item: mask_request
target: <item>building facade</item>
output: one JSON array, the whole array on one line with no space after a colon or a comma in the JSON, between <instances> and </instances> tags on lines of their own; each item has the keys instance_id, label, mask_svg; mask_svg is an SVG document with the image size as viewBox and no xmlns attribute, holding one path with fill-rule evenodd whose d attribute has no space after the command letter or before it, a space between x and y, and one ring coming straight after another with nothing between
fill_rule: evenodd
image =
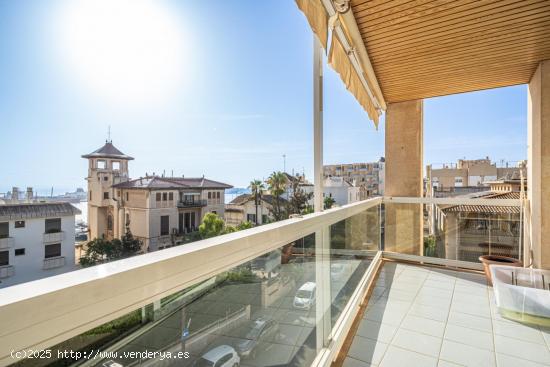
<instances>
[{"instance_id":1,"label":"building facade","mask_svg":"<svg viewBox=\"0 0 550 367\"><path fill-rule=\"evenodd\" d=\"M323 198L329 197L333 199L336 205L340 206L367 199L368 195L367 189L363 186L359 186L354 181L350 182L342 177L327 177L323 183Z\"/></svg>"},{"instance_id":2,"label":"building facade","mask_svg":"<svg viewBox=\"0 0 550 367\"><path fill-rule=\"evenodd\" d=\"M526 177L526 161L519 162L516 167L510 166L507 163L505 167L499 167L487 157L485 159L469 160L460 160L455 164L444 164L442 168L435 169L429 164L426 169L426 175L430 186L436 191L465 191L464 188L488 187L488 182L506 177L515 178Z\"/></svg>"},{"instance_id":3,"label":"building facade","mask_svg":"<svg viewBox=\"0 0 550 367\"><path fill-rule=\"evenodd\" d=\"M0 205L0 288L9 286L67 272L75 269L75 216L81 212L69 203L22 203L16 204Z\"/></svg>"},{"instance_id":4,"label":"building facade","mask_svg":"<svg viewBox=\"0 0 550 367\"><path fill-rule=\"evenodd\" d=\"M225 206L225 220L227 225L236 226L247 221L259 225L268 223L274 220L272 213L274 197L269 194L262 194L256 207L256 204L254 195L248 194L244 194L237 197ZM281 197L279 199L283 207L287 204L287 200Z\"/></svg>"},{"instance_id":5,"label":"building facade","mask_svg":"<svg viewBox=\"0 0 550 367\"><path fill-rule=\"evenodd\" d=\"M90 239L103 237L109 239L122 237L128 228L133 235L144 242L144 251L152 251L176 244L178 236L197 230L205 214L212 212L218 214L223 218L225 209L225 190L233 186L201 177L197 178L147 176L136 179L129 179L128 162L134 158L124 154L114 147L111 142L107 142L103 147L83 157L89 160L88 179L88 222Z\"/></svg>"},{"instance_id":6,"label":"building facade","mask_svg":"<svg viewBox=\"0 0 550 367\"><path fill-rule=\"evenodd\" d=\"M323 174L325 179L331 177L341 177L351 182L355 181L357 186L363 187L366 192L368 197L379 195L384 195L385 169L385 158L381 157L377 162L327 165L323 166Z\"/></svg>"}]
</instances>

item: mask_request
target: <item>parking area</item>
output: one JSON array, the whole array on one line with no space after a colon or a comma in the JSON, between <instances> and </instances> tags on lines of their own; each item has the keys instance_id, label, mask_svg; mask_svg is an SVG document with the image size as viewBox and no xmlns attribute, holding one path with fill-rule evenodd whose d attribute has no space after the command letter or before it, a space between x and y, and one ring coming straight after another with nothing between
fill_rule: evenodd
<instances>
[{"instance_id":1,"label":"parking area","mask_svg":"<svg viewBox=\"0 0 550 367\"><path fill-rule=\"evenodd\" d=\"M231 276L189 304L181 308L123 346L117 351L188 351L192 357L184 360L145 361L115 360L122 365L144 364L190 366L203 356L221 346L230 346L239 357L240 366L297 366L308 365L316 356L315 296L308 302L298 296L315 285L315 256L294 258L282 265L280 255L277 261L264 262L260 267L252 262L242 266ZM357 279L368 265L368 261L352 258L343 258L330 260L332 309L336 317L355 287ZM253 274L245 278L241 274Z\"/></svg>"}]
</instances>

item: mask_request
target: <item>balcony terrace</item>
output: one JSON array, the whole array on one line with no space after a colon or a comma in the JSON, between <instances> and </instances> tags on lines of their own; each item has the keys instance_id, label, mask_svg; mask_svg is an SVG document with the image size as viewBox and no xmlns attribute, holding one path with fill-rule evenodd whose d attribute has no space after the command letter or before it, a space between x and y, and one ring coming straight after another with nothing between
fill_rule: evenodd
<instances>
[{"instance_id":1,"label":"balcony terrace","mask_svg":"<svg viewBox=\"0 0 550 367\"><path fill-rule=\"evenodd\" d=\"M64 240L64 232L62 231L56 231L58 232L44 233L43 236L43 242L46 243L51 243L60 242Z\"/></svg>"},{"instance_id":2,"label":"balcony terrace","mask_svg":"<svg viewBox=\"0 0 550 367\"><path fill-rule=\"evenodd\" d=\"M205 199L184 199L186 200L181 200L177 202L177 207L180 208L188 208L199 207L203 207L207 205L207 200Z\"/></svg>"},{"instance_id":3,"label":"balcony terrace","mask_svg":"<svg viewBox=\"0 0 550 367\"><path fill-rule=\"evenodd\" d=\"M0 365L10 365L28 357L20 351L50 349L56 354L47 362L86 366L213 365L203 357L221 350L229 351L237 366L550 366L549 331L501 318L492 289L483 279L482 266L461 239L464 230L480 244L475 250L488 254L503 247L485 230L472 234L472 229L436 216L437 208L463 204L515 209L508 220L521 224L511 236L511 254L532 268L550 268L550 248L542 239L550 238L548 188L550 158L543 143L550 140L550 26L550 6L546 0L425 2L341 0L296 0L313 30L313 98L315 213L10 287L0 291ZM519 199L480 199L423 197L423 98L529 83L528 192ZM385 111L385 196L323 211L322 193L323 141L323 55L330 42L329 62L374 122ZM80 360L57 356L57 351L70 350L91 353L99 351L112 353ZM167 353L189 353L175 358L165 358Z\"/></svg>"}]
</instances>

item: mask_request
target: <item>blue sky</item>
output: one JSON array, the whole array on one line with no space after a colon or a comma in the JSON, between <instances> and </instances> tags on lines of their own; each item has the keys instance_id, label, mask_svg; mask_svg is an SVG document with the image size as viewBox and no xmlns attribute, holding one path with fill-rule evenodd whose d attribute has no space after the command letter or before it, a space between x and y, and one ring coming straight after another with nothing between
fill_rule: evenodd
<instances>
[{"instance_id":1,"label":"blue sky","mask_svg":"<svg viewBox=\"0 0 550 367\"><path fill-rule=\"evenodd\" d=\"M283 154L287 155L287 169L312 173L312 36L305 19L292 0L228 0L144 1L145 24L140 18L140 10L124 9L129 0L122 0L119 17L104 21L96 5L94 13L77 4L68 12L69 0L0 1L0 120L2 135L0 170L0 193L14 186L34 186L44 194L53 186L56 193L85 186L87 164L80 156L96 149L104 143L109 125L114 145L135 158L130 167L132 177L165 170L176 175L197 176L202 175L241 187L254 178L266 178L271 171L283 169ZM514 161L526 158L526 85L508 88L425 100L425 162L453 162L460 158L490 158ZM325 163L373 161L384 154L384 122L378 132L332 70L325 70ZM90 31L72 31L81 14L92 17ZM96 33L101 38L100 51L113 50L115 56L96 53ZM116 34L139 24L136 37ZM137 45L130 56L122 54L127 44Z\"/></svg>"}]
</instances>

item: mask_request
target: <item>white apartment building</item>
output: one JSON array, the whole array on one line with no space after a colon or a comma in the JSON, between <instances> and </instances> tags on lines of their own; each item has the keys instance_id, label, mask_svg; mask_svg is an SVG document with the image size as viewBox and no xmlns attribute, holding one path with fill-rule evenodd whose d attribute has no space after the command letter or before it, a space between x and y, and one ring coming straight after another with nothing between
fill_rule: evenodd
<instances>
[{"instance_id":1,"label":"white apartment building","mask_svg":"<svg viewBox=\"0 0 550 367\"><path fill-rule=\"evenodd\" d=\"M67 272L75 269L75 251L74 247L75 229L75 216L81 212L69 203L20 203L14 204L0 205L0 288L43 278Z\"/></svg>"},{"instance_id":2,"label":"white apartment building","mask_svg":"<svg viewBox=\"0 0 550 367\"><path fill-rule=\"evenodd\" d=\"M324 180L323 187L323 197L330 197L334 199L336 205L341 206L366 199L367 194L364 187L360 186L357 186L355 182L350 182L341 177L329 177Z\"/></svg>"},{"instance_id":3,"label":"white apartment building","mask_svg":"<svg viewBox=\"0 0 550 367\"><path fill-rule=\"evenodd\" d=\"M348 163L328 165L323 165L323 174L324 178L337 177L342 177L350 182L355 181L357 186L362 186L366 192L368 197L376 195L384 195L385 179L385 158L381 157L378 161L374 162L352 163Z\"/></svg>"}]
</instances>

